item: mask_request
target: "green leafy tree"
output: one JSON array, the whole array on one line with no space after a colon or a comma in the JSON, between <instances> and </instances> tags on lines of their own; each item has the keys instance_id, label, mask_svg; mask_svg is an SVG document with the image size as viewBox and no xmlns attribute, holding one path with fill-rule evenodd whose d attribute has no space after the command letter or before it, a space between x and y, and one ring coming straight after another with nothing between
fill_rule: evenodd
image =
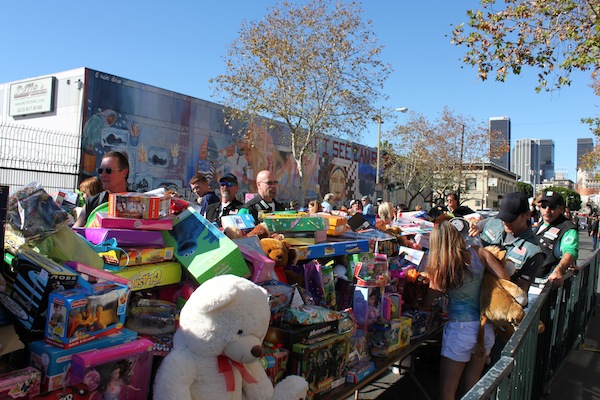
<instances>
[{"instance_id":1,"label":"green leafy tree","mask_svg":"<svg viewBox=\"0 0 600 400\"><path fill-rule=\"evenodd\" d=\"M541 1L519 0L480 0L480 9L467 10L468 23L457 26L453 31L453 44L467 48L462 62L477 68L478 76L485 81L493 72L497 81L505 81L509 74L519 75L523 69L528 67L539 72L536 91L557 89L571 83L573 71L590 71L591 85L597 95L600 95L600 2L587 0L545 0ZM600 137L600 117L589 117L581 120L589 124L596 136ZM590 160L592 164L600 163L600 149L596 149Z\"/></svg>"},{"instance_id":2,"label":"green leafy tree","mask_svg":"<svg viewBox=\"0 0 600 400\"><path fill-rule=\"evenodd\" d=\"M524 182L517 182L517 191L523 193L529 198L533 196L533 187L531 184Z\"/></svg>"},{"instance_id":3,"label":"green leafy tree","mask_svg":"<svg viewBox=\"0 0 600 400\"><path fill-rule=\"evenodd\" d=\"M370 22L361 20L362 11L356 3L327 0L311 0L300 2L283 2L269 9L269 13L259 21L243 23L239 36L231 45L225 57L227 72L211 80L217 97L223 97L229 121L254 121L261 126L267 118L282 122L289 130L289 143L301 180L300 192L304 198L303 170L303 158L313 150L315 141L320 135L327 134L355 138L375 113L373 105L383 98L381 90L392 68L379 59L382 47L378 44ZM252 143L252 135L245 136Z\"/></svg>"},{"instance_id":4,"label":"green leafy tree","mask_svg":"<svg viewBox=\"0 0 600 400\"><path fill-rule=\"evenodd\" d=\"M386 149L385 163L382 169L384 181L389 187L405 189L405 203L410 207L413 200L422 193L431 190L435 193L434 197L443 198L450 192L465 193L461 197L461 202L468 200L465 190L465 177L471 171L477 170L485 160L498 155L502 152L507 151L508 147L503 145L495 146L490 151L490 141L497 141L499 132L490 132L485 123L476 121L471 117L457 114L445 107L439 117L432 121L417 113L410 113L406 124L397 126L390 131L384 134Z\"/></svg>"}]
</instances>

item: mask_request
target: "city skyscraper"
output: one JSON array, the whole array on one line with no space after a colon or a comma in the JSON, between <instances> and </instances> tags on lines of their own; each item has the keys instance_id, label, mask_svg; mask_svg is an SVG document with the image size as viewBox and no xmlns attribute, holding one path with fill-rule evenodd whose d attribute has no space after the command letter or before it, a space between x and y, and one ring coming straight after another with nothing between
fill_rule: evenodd
<instances>
[{"instance_id":1,"label":"city skyscraper","mask_svg":"<svg viewBox=\"0 0 600 400\"><path fill-rule=\"evenodd\" d=\"M512 154L512 163L513 169L512 171L520 176L519 181L526 182L535 185L540 183L540 149L539 140L535 139L521 139L516 141Z\"/></svg>"},{"instance_id":2,"label":"city skyscraper","mask_svg":"<svg viewBox=\"0 0 600 400\"><path fill-rule=\"evenodd\" d=\"M578 138L577 141L577 170L579 170L580 169L581 157L590 151L593 150L594 146L593 139L591 138Z\"/></svg>"},{"instance_id":3,"label":"city skyscraper","mask_svg":"<svg viewBox=\"0 0 600 400\"><path fill-rule=\"evenodd\" d=\"M541 174L540 181L541 183L545 180L553 180L555 176L555 145L553 140L543 139L539 141L540 165Z\"/></svg>"},{"instance_id":4,"label":"city skyscraper","mask_svg":"<svg viewBox=\"0 0 600 400\"><path fill-rule=\"evenodd\" d=\"M505 153L495 157L492 157L490 161L495 164L504 168L510 171L511 169L511 156L510 152L511 134L511 127L510 118L506 116L502 117L490 117L489 122L489 132L500 132L500 136L494 140L490 140L490 150L504 145L508 147L508 149Z\"/></svg>"}]
</instances>

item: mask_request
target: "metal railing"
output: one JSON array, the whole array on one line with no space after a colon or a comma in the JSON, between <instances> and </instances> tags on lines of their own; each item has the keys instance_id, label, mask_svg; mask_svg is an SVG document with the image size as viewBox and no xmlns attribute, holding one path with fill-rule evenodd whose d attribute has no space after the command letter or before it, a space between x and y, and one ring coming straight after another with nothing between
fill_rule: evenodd
<instances>
[{"instance_id":1,"label":"metal railing","mask_svg":"<svg viewBox=\"0 0 600 400\"><path fill-rule=\"evenodd\" d=\"M516 331L502 350L502 357L478 382L463 398L463 400L488 399L540 399L549 387L556 373L573 348L583 340L586 327L593 313L596 302L596 290L598 282L598 270L600 262L600 252L596 252L583 266L578 267L578 271L566 273L564 285L558 289L547 285L533 303ZM539 320L545 325L543 333L538 333Z\"/></svg>"}]
</instances>

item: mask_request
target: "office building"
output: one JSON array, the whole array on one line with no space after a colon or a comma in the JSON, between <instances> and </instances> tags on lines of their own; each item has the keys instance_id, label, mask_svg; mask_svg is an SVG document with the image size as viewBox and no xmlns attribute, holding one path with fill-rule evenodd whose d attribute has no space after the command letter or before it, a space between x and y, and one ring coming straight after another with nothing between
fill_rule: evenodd
<instances>
[{"instance_id":1,"label":"office building","mask_svg":"<svg viewBox=\"0 0 600 400\"><path fill-rule=\"evenodd\" d=\"M581 170L581 158L587 153L593 150L594 146L593 139L591 138L578 138L577 141L577 170Z\"/></svg>"},{"instance_id":2,"label":"office building","mask_svg":"<svg viewBox=\"0 0 600 400\"><path fill-rule=\"evenodd\" d=\"M513 172L520 176L519 181L526 182L535 185L540 183L540 149L539 140L535 139L521 139L516 141L512 154L512 158L511 162L513 167L512 173Z\"/></svg>"},{"instance_id":3,"label":"office building","mask_svg":"<svg viewBox=\"0 0 600 400\"><path fill-rule=\"evenodd\" d=\"M503 146L507 146L507 151L501 154L491 158L491 162L507 170L511 170L511 156L510 152L511 134L511 127L510 118L506 116L502 117L491 117L489 120L489 129L490 133L499 131L500 135L494 139L490 141L490 150Z\"/></svg>"},{"instance_id":4,"label":"office building","mask_svg":"<svg viewBox=\"0 0 600 400\"><path fill-rule=\"evenodd\" d=\"M540 169L541 173L540 182L549 181L553 180L555 176L555 170L554 172L555 164L554 158L555 154L555 145L553 140L543 139L539 141L540 165Z\"/></svg>"}]
</instances>

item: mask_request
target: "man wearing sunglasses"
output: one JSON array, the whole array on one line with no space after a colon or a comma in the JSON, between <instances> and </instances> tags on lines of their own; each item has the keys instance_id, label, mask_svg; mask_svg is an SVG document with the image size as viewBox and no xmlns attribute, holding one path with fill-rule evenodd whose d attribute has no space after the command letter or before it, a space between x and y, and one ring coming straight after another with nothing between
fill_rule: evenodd
<instances>
[{"instance_id":1,"label":"man wearing sunglasses","mask_svg":"<svg viewBox=\"0 0 600 400\"><path fill-rule=\"evenodd\" d=\"M531 214L527 196L520 192L513 192L508 194L502 199L498 215L492 218L488 218L478 222L472 222L470 226L469 235L475 237L478 233L483 246L496 245L506 250L506 268L513 282L527 292L534 280L544 261L544 254L531 228Z\"/></svg>"},{"instance_id":2,"label":"man wearing sunglasses","mask_svg":"<svg viewBox=\"0 0 600 400\"><path fill-rule=\"evenodd\" d=\"M90 213L99 206L108 202L108 194L113 193L118 193L127 192L127 181L129 173L129 163L126 155L117 151L108 151L102 158L100 166L97 171L102 183L104 191L94 196L87 198L84 206L77 220L73 226L78 227L86 226L87 220Z\"/></svg>"},{"instance_id":3,"label":"man wearing sunglasses","mask_svg":"<svg viewBox=\"0 0 600 400\"><path fill-rule=\"evenodd\" d=\"M206 211L206 219L212 223L217 223L218 227L221 227L221 217L226 215L237 214L243 203L236 198L239 189L237 177L230 173L229 173L220 178L219 183L220 187L221 201L216 203L208 204Z\"/></svg>"},{"instance_id":4,"label":"man wearing sunglasses","mask_svg":"<svg viewBox=\"0 0 600 400\"><path fill-rule=\"evenodd\" d=\"M545 261L538 275L539 278L547 278L552 281L555 285L560 286L563 282L563 276L569 268L574 266L578 257L579 239L577 228L573 222L565 217L565 201L561 194L553 191L546 191L541 198L539 204L543 219L543 223L536 232L536 236L539 240L541 246L546 256Z\"/></svg>"},{"instance_id":5,"label":"man wearing sunglasses","mask_svg":"<svg viewBox=\"0 0 600 400\"><path fill-rule=\"evenodd\" d=\"M240 214L249 213L253 216L255 221L259 223L259 212L285 211L285 205L275 200L277 193L278 182L272 172L267 170L263 170L258 173L256 177L256 182L258 194L252 199L245 203L240 210Z\"/></svg>"}]
</instances>

